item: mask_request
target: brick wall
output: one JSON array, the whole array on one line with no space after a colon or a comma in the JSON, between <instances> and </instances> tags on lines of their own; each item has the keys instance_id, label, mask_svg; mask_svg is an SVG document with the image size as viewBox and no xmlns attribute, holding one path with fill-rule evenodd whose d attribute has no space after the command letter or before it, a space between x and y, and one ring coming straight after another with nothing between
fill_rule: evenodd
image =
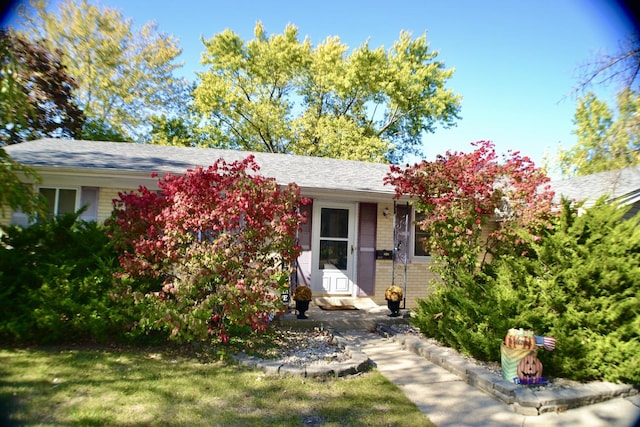
<instances>
[{"instance_id":1,"label":"brick wall","mask_svg":"<svg viewBox=\"0 0 640 427\"><path fill-rule=\"evenodd\" d=\"M425 298L430 294L429 282L435 277L429 270L430 261L420 260L412 260L407 264L406 273L406 304L407 308L412 308L417 306L416 299L421 298ZM392 277L395 277L395 284L404 288L405 284L405 271L404 264L400 263L395 263L395 273L392 260L376 260L376 269L375 294L373 299L377 304L386 305L384 294L385 289L392 284ZM393 249L393 204L378 204L377 245L377 249L382 249L389 250ZM384 216L385 208L390 213Z\"/></svg>"}]
</instances>

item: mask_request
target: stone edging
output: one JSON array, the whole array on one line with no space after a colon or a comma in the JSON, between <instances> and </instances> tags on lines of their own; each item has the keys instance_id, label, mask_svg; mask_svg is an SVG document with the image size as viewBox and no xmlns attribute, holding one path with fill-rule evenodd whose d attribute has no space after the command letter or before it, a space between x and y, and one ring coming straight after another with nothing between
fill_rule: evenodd
<instances>
[{"instance_id":1,"label":"stone edging","mask_svg":"<svg viewBox=\"0 0 640 427\"><path fill-rule=\"evenodd\" d=\"M385 336L389 337L406 349L429 360L439 366L458 376L468 383L511 406L514 411L521 415L538 415L549 412L559 412L616 398L622 398L635 395L639 392L632 385L617 384L606 382L592 382L569 388L545 390L536 390L525 386L512 383L476 365L459 355L456 351L430 344L416 335L397 334L385 325L378 325L378 331Z\"/></svg>"},{"instance_id":2,"label":"stone edging","mask_svg":"<svg viewBox=\"0 0 640 427\"><path fill-rule=\"evenodd\" d=\"M275 360L267 360L247 355L242 353L231 356L238 362L248 367L260 369L269 374L283 376L297 376L315 378L335 378L366 371L370 368L371 364L367 355L358 349L349 346L343 338L335 332L331 331L334 339L343 348L349 359L343 362L333 362L317 363L309 365L300 365L284 364Z\"/></svg>"}]
</instances>

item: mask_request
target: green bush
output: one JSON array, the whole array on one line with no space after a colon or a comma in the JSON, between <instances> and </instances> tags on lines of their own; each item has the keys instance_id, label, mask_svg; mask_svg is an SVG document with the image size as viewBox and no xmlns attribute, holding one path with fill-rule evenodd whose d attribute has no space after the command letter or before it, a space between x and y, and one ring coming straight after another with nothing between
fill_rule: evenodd
<instances>
[{"instance_id":1,"label":"green bush","mask_svg":"<svg viewBox=\"0 0 640 427\"><path fill-rule=\"evenodd\" d=\"M103 227L93 222L78 221L76 213L37 223L28 228L14 227L7 228L0 244L0 340L12 342L58 343L64 341L105 341L120 335L131 326L131 305L117 295L122 295L113 281L113 275L117 267L117 258Z\"/></svg>"},{"instance_id":2,"label":"green bush","mask_svg":"<svg viewBox=\"0 0 640 427\"><path fill-rule=\"evenodd\" d=\"M459 351L483 360L495 360L499 355L500 348L502 321L492 304L478 303L485 300L486 285L481 274L472 275L459 269L455 275L459 282L455 284L451 283L441 286L427 299L418 301L418 307L415 311L414 323L425 335L433 337Z\"/></svg>"},{"instance_id":3,"label":"green bush","mask_svg":"<svg viewBox=\"0 0 640 427\"><path fill-rule=\"evenodd\" d=\"M636 384L640 383L640 244L640 216L625 220L623 216L627 209L600 202L580 216L565 203L562 214L557 218L554 230L538 242L531 242L529 255L504 255L481 272L463 278L454 284L445 282L430 298L419 302L415 324L427 335L432 336L444 343L480 359L499 361L500 343L510 327L530 328L538 335L554 336L558 343L553 352L541 351L538 356L544 364L545 376L561 376L577 380L600 380L617 381Z\"/></svg>"}]
</instances>

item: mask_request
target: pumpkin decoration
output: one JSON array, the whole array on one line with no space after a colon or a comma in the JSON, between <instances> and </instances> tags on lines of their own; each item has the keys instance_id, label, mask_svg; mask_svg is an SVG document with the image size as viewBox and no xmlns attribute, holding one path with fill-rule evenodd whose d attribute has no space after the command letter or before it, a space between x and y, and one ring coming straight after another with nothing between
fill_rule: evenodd
<instances>
[{"instance_id":1,"label":"pumpkin decoration","mask_svg":"<svg viewBox=\"0 0 640 427\"><path fill-rule=\"evenodd\" d=\"M293 299L296 301L310 301L312 298L312 293L311 289L307 286L303 285L299 286L297 286L294 290L293 295Z\"/></svg>"},{"instance_id":2,"label":"pumpkin decoration","mask_svg":"<svg viewBox=\"0 0 640 427\"><path fill-rule=\"evenodd\" d=\"M504 344L509 348L515 349L532 350L536 349L536 339L533 331L529 330L511 328L508 332L505 337Z\"/></svg>"},{"instance_id":3,"label":"pumpkin decoration","mask_svg":"<svg viewBox=\"0 0 640 427\"><path fill-rule=\"evenodd\" d=\"M540 360L531 352L519 362L517 370L517 375L521 382L525 384L530 384L535 383L541 378L543 370L543 366Z\"/></svg>"},{"instance_id":4,"label":"pumpkin decoration","mask_svg":"<svg viewBox=\"0 0 640 427\"><path fill-rule=\"evenodd\" d=\"M390 301L401 301L403 297L403 292L402 288L396 285L392 285L385 290L385 300Z\"/></svg>"},{"instance_id":5,"label":"pumpkin decoration","mask_svg":"<svg viewBox=\"0 0 640 427\"><path fill-rule=\"evenodd\" d=\"M502 375L505 380L512 381L512 380L518 384L544 384L547 380L542 377L543 365L537 357L537 352L540 347L550 351L555 349L555 338L546 336L536 336L532 331L521 328L513 328L508 331L505 337L504 341L501 345L501 355Z\"/></svg>"}]
</instances>

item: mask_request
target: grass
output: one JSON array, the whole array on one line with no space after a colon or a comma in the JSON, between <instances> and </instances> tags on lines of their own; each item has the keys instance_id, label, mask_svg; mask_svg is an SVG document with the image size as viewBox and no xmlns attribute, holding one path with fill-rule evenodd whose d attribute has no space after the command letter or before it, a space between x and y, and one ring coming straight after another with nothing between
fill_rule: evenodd
<instances>
[{"instance_id":1,"label":"grass","mask_svg":"<svg viewBox=\"0 0 640 427\"><path fill-rule=\"evenodd\" d=\"M281 378L267 375L262 372L220 361L206 362L193 356L160 350L120 349L5 349L0 349L0 422L10 425L67 426L277 426L431 426L429 419L396 387L375 370L358 376L321 381L296 377Z\"/></svg>"}]
</instances>

